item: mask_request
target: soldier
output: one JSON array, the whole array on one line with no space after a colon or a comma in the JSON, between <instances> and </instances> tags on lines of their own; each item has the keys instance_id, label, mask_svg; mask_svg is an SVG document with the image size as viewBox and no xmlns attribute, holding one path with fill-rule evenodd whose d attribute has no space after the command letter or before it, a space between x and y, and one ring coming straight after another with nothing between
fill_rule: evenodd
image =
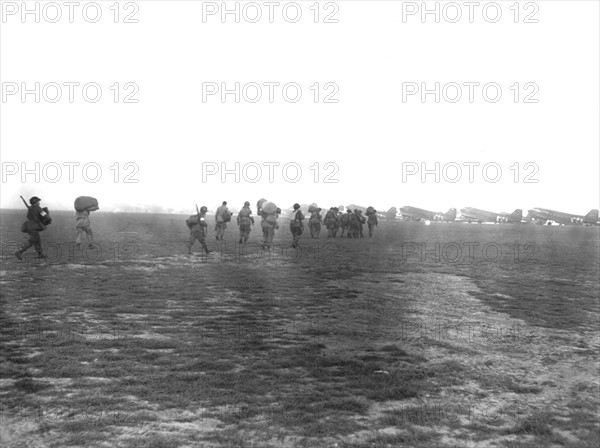
<instances>
[{"instance_id":1,"label":"soldier","mask_svg":"<svg viewBox=\"0 0 600 448\"><path fill-rule=\"evenodd\" d=\"M362 239L363 237L363 228L365 221L366 223L366 218L362 215L362 211L358 209L354 209L354 213L356 217L353 222L354 222L355 229L354 236L356 239L359 235Z\"/></svg>"},{"instance_id":2,"label":"soldier","mask_svg":"<svg viewBox=\"0 0 600 448\"><path fill-rule=\"evenodd\" d=\"M367 222L369 233L369 238L372 238L373 234L373 231L374 227L378 225L378 219L376 214L376 210L369 208L367 211Z\"/></svg>"},{"instance_id":3,"label":"soldier","mask_svg":"<svg viewBox=\"0 0 600 448\"><path fill-rule=\"evenodd\" d=\"M261 229L263 233L262 247L264 248L267 240L268 234L268 223L266 222L267 214L263 212L262 208L258 207L257 213L261 218Z\"/></svg>"},{"instance_id":4,"label":"soldier","mask_svg":"<svg viewBox=\"0 0 600 448\"><path fill-rule=\"evenodd\" d=\"M205 239L207 232L207 224L205 216L207 211L207 207L203 206L200 209L199 214L195 215L191 215L186 221L186 225L190 230L190 235L188 243L188 254L192 254L191 248L197 239L200 242L206 254L211 253L206 244Z\"/></svg>"},{"instance_id":5,"label":"soldier","mask_svg":"<svg viewBox=\"0 0 600 448\"><path fill-rule=\"evenodd\" d=\"M358 236L358 219L357 214L353 211L349 209L349 213L348 215L349 221L348 236L351 238L357 238Z\"/></svg>"},{"instance_id":6,"label":"soldier","mask_svg":"<svg viewBox=\"0 0 600 448\"><path fill-rule=\"evenodd\" d=\"M293 239L292 246L294 248L298 247L300 237L303 233L304 225L302 221L304 220L304 216L302 212L298 203L295 203L293 207L294 210L291 217L290 224L290 230L292 234Z\"/></svg>"},{"instance_id":7,"label":"soldier","mask_svg":"<svg viewBox=\"0 0 600 448\"><path fill-rule=\"evenodd\" d=\"M341 227L342 231L341 233L341 237L344 237L344 231L347 231L347 237L350 238L352 237L351 232L351 228L350 228L352 216L352 212L351 208L346 210L347 213L342 215L341 218Z\"/></svg>"},{"instance_id":8,"label":"soldier","mask_svg":"<svg viewBox=\"0 0 600 448\"><path fill-rule=\"evenodd\" d=\"M309 226L311 237L318 239L321 231L322 216L320 213L321 209L319 208L310 213L312 214L309 219Z\"/></svg>"},{"instance_id":9,"label":"soldier","mask_svg":"<svg viewBox=\"0 0 600 448\"><path fill-rule=\"evenodd\" d=\"M29 201L31 205L28 209L27 217L22 226L22 231L28 234L28 241L20 246L22 247L13 254L20 260L22 260L22 254L31 247L34 246L39 258L46 258L42 250L42 244L39 232L45 230L47 225L51 223L51 220L48 214L47 208L41 208L39 204L42 200L36 196L32 196Z\"/></svg>"},{"instance_id":10,"label":"soldier","mask_svg":"<svg viewBox=\"0 0 600 448\"><path fill-rule=\"evenodd\" d=\"M90 242L88 246L92 250L94 247L93 235L89 215L90 217L90 210L85 210L76 212L76 229L77 233L76 237L75 242L78 248L80 247L82 238L84 232L89 238Z\"/></svg>"},{"instance_id":11,"label":"soldier","mask_svg":"<svg viewBox=\"0 0 600 448\"><path fill-rule=\"evenodd\" d=\"M337 216L336 217L337 223L336 234L340 227L341 228L342 221L345 214L338 208ZM342 236L343 238L343 235Z\"/></svg>"},{"instance_id":12,"label":"soldier","mask_svg":"<svg viewBox=\"0 0 600 448\"><path fill-rule=\"evenodd\" d=\"M219 240L223 240L225 230L228 222L230 221L231 215L227 207L227 202L223 200L222 206L218 207L216 211L215 220L216 221L215 230L217 232L216 239Z\"/></svg>"},{"instance_id":13,"label":"soldier","mask_svg":"<svg viewBox=\"0 0 600 448\"><path fill-rule=\"evenodd\" d=\"M274 233L279 227L277 221L278 218L281 213L281 209L277 208L275 214L268 215L264 211L260 210L260 214L262 218L261 226L263 231L263 241L261 245L263 249L271 247L273 243Z\"/></svg>"},{"instance_id":14,"label":"soldier","mask_svg":"<svg viewBox=\"0 0 600 448\"><path fill-rule=\"evenodd\" d=\"M254 223L254 219L251 215L250 202L246 201L243 207L238 214L237 218L237 222L239 226L240 231L240 235L239 244L247 243L251 229L251 227Z\"/></svg>"},{"instance_id":15,"label":"soldier","mask_svg":"<svg viewBox=\"0 0 600 448\"><path fill-rule=\"evenodd\" d=\"M328 231L327 238L335 238L338 230L339 226L337 215L338 209L335 207L331 207L329 211L325 214L324 223Z\"/></svg>"}]
</instances>

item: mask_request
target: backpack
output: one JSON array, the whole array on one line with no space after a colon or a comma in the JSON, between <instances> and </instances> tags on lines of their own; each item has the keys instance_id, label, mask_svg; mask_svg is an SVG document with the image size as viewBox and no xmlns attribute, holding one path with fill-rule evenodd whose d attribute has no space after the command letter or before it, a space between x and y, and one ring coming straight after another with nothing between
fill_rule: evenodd
<instances>
[{"instance_id":1,"label":"backpack","mask_svg":"<svg viewBox=\"0 0 600 448\"><path fill-rule=\"evenodd\" d=\"M330 211L327 212L324 219L324 223L327 224L333 223L335 220L335 216L334 212L330 210Z\"/></svg>"},{"instance_id":2,"label":"backpack","mask_svg":"<svg viewBox=\"0 0 600 448\"><path fill-rule=\"evenodd\" d=\"M295 213L293 218L290 222L290 226L296 228L301 227L303 226L302 219L304 218L302 213L300 209L298 209Z\"/></svg>"}]
</instances>

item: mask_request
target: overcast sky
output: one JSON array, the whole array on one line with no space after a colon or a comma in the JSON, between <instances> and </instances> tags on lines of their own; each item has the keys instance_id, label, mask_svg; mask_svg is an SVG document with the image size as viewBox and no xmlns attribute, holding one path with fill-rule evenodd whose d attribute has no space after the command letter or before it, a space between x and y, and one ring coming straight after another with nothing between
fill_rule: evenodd
<instances>
[{"instance_id":1,"label":"overcast sky","mask_svg":"<svg viewBox=\"0 0 600 448\"><path fill-rule=\"evenodd\" d=\"M103 211L137 206L192 211L196 203L214 209L225 199L233 207L265 197L281 206L315 202L324 207L352 203L384 209L409 205L439 211L470 206L498 212L544 207L583 215L600 204L599 159L599 3L595 1L568 1L506 2L482 2L471 11L465 3L426 2L432 10L439 4L440 22L415 10L423 3L376 1L298 2L292 5L240 2L240 24L232 13L221 19L221 2L122 1L116 18L114 1L98 2L102 16L93 24L98 9L83 2L71 12L63 3L40 2L40 24L33 13L22 17L21 2L3 2L0 38L2 196L1 208L22 208L19 196L39 195L50 209L70 209L77 195L96 196ZM231 91L240 82L240 103L232 92L221 101L222 82ZM21 97L22 86L35 92L35 82L40 83L38 104L34 92ZM83 85L96 82L103 94L94 104L95 84L89 84L84 98ZM221 179L222 165L233 172ZM440 85L438 103L434 94L436 82ZM433 171L422 180L421 168ZM422 99L422 86L432 91ZM298 86L303 95L294 103ZM33 171L23 179L23 167ZM237 2L226 2L233 11Z\"/></svg>"}]
</instances>

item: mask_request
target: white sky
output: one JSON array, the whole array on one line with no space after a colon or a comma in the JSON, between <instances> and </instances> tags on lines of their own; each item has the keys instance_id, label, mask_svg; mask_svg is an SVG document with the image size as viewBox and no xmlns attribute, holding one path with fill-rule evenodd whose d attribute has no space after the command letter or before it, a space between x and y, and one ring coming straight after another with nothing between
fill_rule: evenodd
<instances>
[{"instance_id":1,"label":"white sky","mask_svg":"<svg viewBox=\"0 0 600 448\"><path fill-rule=\"evenodd\" d=\"M137 23L113 23L112 1L100 1L103 16L96 24L82 18L82 1L69 24L67 6L61 6L63 16L59 23L35 22L35 16L6 15L8 2L4 2L0 34L0 79L6 92L12 85L76 82L74 103L68 102L68 89L63 85L61 101L54 103L28 95L24 104L18 92L0 102L0 144L3 173L0 207L22 208L19 196L39 195L50 209L70 209L76 196L89 195L99 198L101 210L153 204L160 207L192 211L196 203L215 209L224 199L233 207L265 197L285 208L294 203L317 203L323 207L352 203L384 209L409 205L439 211L470 206L499 212L544 207L583 215L600 204L599 1L536 1L539 10L532 16L540 23L521 23L534 9L521 1L519 23L514 23L513 1L499 1L503 15L497 23L487 23L482 14L483 1L475 10L474 23L469 23L469 8L460 1L463 17L458 23L436 22L431 14L423 24L418 14L401 20L407 1L337 1L336 23L321 23L333 7L321 2L320 24L313 21L312 1L300 3L303 15L297 23L288 23L282 16L283 1L275 10L274 23L268 23L268 6L258 1L264 15L259 23L235 22L232 15L222 24L219 14L202 21L203 1L138 1ZM248 83L299 83L304 94L298 103L287 103L275 87L275 101L269 104L267 86L259 103L235 102L231 94L223 105L218 94L202 102L202 82ZM435 102L431 94L423 104L417 94L402 102L402 83L433 84L476 82L474 103L469 103L467 86L459 103ZM454 184L428 175L424 184L418 175L402 180L403 162L435 164L477 162L473 184L464 165L462 179ZM202 163L235 164L278 162L273 183L269 182L267 165L258 183L211 175L203 182ZM97 103L86 103L81 94L81 84L98 82L104 95ZM480 85L496 82L502 87L502 97L496 104L484 101ZM281 169L285 163L299 163L303 175L297 183L285 182ZM498 163L503 174L497 183L485 182L480 169L487 163ZM95 184L84 179L81 167L92 162L102 167L102 176ZM137 104L123 104L124 83L138 84ZM337 83L336 104L323 104L324 83ZM535 104L523 103L528 81L539 86ZM39 184L31 173L21 182L21 163L31 169L40 162ZM336 183L323 183L328 161L337 165ZM525 163L533 163L540 169L531 177L539 183L524 183ZM124 183L127 162L137 164L136 183ZM110 85L121 83L121 101L115 104ZM315 104L310 85L321 83L321 101ZM514 103L511 85L521 83L521 101ZM57 175L52 163L62 166L62 177L54 183L48 182ZM69 183L67 162L79 162ZM320 180L315 184L313 164L320 163ZM514 163L520 163L520 180L514 181ZM120 180L114 180L114 163L120 163ZM121 10L120 21L134 9Z\"/></svg>"}]
</instances>

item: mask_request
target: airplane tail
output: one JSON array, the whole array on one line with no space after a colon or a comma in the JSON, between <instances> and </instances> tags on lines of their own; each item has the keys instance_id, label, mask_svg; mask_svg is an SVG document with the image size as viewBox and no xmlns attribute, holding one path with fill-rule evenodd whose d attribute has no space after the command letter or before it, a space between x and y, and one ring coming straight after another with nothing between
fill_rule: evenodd
<instances>
[{"instance_id":1,"label":"airplane tail","mask_svg":"<svg viewBox=\"0 0 600 448\"><path fill-rule=\"evenodd\" d=\"M584 216L583 221L584 223L589 224L593 224L595 225L598 221L599 216L599 212L597 209L593 209Z\"/></svg>"},{"instance_id":2,"label":"airplane tail","mask_svg":"<svg viewBox=\"0 0 600 448\"><path fill-rule=\"evenodd\" d=\"M510 215L509 220L511 222L515 222L519 223L521 222L523 213L521 209L517 209Z\"/></svg>"},{"instance_id":3,"label":"airplane tail","mask_svg":"<svg viewBox=\"0 0 600 448\"><path fill-rule=\"evenodd\" d=\"M449 211L444 214L444 219L448 221L454 221L456 220L457 212L456 208L451 208Z\"/></svg>"}]
</instances>

